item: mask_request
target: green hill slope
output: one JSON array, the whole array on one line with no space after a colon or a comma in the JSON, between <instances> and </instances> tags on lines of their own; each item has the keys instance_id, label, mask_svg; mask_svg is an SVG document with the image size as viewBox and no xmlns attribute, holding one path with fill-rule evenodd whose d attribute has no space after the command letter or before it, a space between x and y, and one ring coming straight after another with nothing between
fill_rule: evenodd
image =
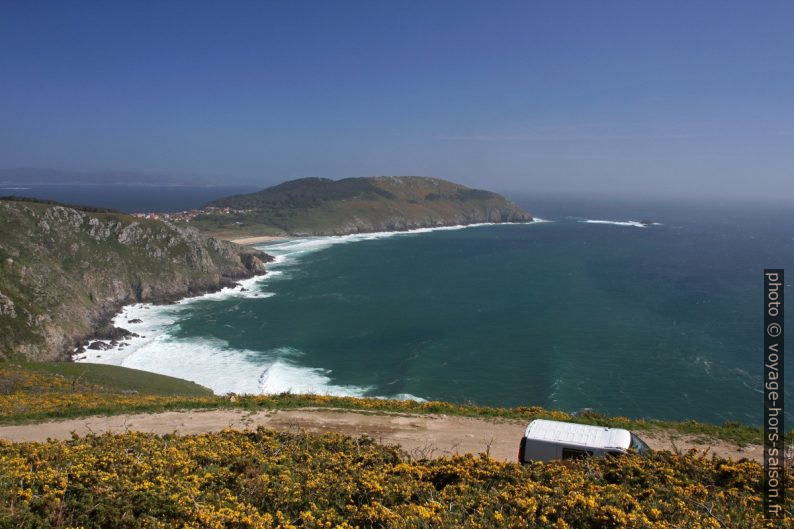
<instances>
[{"instance_id":1,"label":"green hill slope","mask_svg":"<svg viewBox=\"0 0 794 529\"><path fill-rule=\"evenodd\" d=\"M123 214L30 201L0 200L0 357L21 357L38 360L62 359L81 340L90 336L124 304L139 301L163 302L192 294L214 290L240 279L263 273L267 255L259 251L203 236L193 229L185 229L161 221L137 219Z\"/></svg>"},{"instance_id":2,"label":"green hill slope","mask_svg":"<svg viewBox=\"0 0 794 529\"><path fill-rule=\"evenodd\" d=\"M212 391L196 383L181 379L149 372L114 365L70 362L26 362L19 365L19 369L35 373L57 377L73 386L72 391L76 391L78 386L82 389L88 387L94 391L129 393L147 395L205 397L214 395ZM0 381L4 378L2 374L4 364L0 364Z\"/></svg>"},{"instance_id":3,"label":"green hill slope","mask_svg":"<svg viewBox=\"0 0 794 529\"><path fill-rule=\"evenodd\" d=\"M273 234L302 235L334 235L354 233L398 230L489 222L528 222L532 220L531 215L502 196L495 193L470 188L440 179L408 176L392 177L350 178L336 181L322 178L307 178L291 181L250 194L227 197L207 204L206 213L193 220L199 228L228 236L249 236Z\"/></svg>"}]
</instances>

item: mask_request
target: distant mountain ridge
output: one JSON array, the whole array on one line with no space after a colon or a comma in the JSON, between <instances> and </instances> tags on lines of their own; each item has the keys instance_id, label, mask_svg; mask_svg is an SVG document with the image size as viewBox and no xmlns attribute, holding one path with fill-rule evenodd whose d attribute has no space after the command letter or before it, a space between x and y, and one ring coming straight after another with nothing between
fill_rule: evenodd
<instances>
[{"instance_id":1,"label":"distant mountain ridge","mask_svg":"<svg viewBox=\"0 0 794 529\"><path fill-rule=\"evenodd\" d=\"M353 178L334 180L323 178L304 178L290 181L253 193L227 197L210 202L206 207L223 211L209 211L194 220L198 226L209 231L253 235L271 234L302 235L330 235L382 231L397 231L420 228L480 223L531 222L533 216L497 193L471 188L441 179L415 176Z\"/></svg>"},{"instance_id":2,"label":"distant mountain ridge","mask_svg":"<svg viewBox=\"0 0 794 529\"><path fill-rule=\"evenodd\" d=\"M152 173L129 171L76 171L40 168L12 168L8 169L0 169L0 185L162 185L203 185L208 184L207 177L158 173Z\"/></svg>"}]
</instances>

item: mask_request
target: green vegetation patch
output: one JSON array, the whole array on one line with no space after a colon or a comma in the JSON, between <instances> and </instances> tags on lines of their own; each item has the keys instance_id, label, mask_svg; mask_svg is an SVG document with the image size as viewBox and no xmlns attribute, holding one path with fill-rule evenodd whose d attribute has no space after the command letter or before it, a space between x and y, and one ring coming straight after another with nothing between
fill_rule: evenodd
<instances>
[{"instance_id":1,"label":"green vegetation patch","mask_svg":"<svg viewBox=\"0 0 794 529\"><path fill-rule=\"evenodd\" d=\"M61 376L71 381L90 385L99 386L108 391L119 392L134 392L143 394L169 396L179 395L184 396L209 396L213 395L212 391L193 382L181 379L134 369L117 366L100 364L64 362L22 363L22 369L43 373L48 373Z\"/></svg>"}]
</instances>

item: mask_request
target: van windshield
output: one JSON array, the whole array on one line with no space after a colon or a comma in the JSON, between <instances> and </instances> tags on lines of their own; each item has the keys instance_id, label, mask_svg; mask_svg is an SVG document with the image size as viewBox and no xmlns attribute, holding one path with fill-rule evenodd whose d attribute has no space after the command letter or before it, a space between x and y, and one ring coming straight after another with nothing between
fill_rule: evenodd
<instances>
[{"instance_id":1,"label":"van windshield","mask_svg":"<svg viewBox=\"0 0 794 529\"><path fill-rule=\"evenodd\" d=\"M647 454L651 452L650 447L640 438L636 434L631 433L631 448L635 449L639 454Z\"/></svg>"}]
</instances>

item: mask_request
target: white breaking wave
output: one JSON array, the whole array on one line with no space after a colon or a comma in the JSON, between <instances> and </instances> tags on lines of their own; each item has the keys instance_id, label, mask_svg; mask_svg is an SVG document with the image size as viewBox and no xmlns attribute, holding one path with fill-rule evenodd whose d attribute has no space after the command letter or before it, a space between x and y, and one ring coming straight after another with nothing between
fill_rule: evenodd
<instances>
[{"instance_id":1,"label":"white breaking wave","mask_svg":"<svg viewBox=\"0 0 794 529\"><path fill-rule=\"evenodd\" d=\"M639 221L623 221L601 220L588 220L579 221L583 223L596 224L602 224L624 226L636 227L643 228L647 228L648 224L645 224ZM662 225L655 222L649 225Z\"/></svg>"},{"instance_id":2,"label":"white breaking wave","mask_svg":"<svg viewBox=\"0 0 794 529\"><path fill-rule=\"evenodd\" d=\"M319 394L339 396L362 396L372 388L366 387L332 385L327 370L316 368L309 368L298 366L286 360L279 359L271 363L260 374L258 382L259 393L274 394L287 392L303 394Z\"/></svg>"},{"instance_id":3,"label":"white breaking wave","mask_svg":"<svg viewBox=\"0 0 794 529\"><path fill-rule=\"evenodd\" d=\"M88 349L74 359L79 362L112 364L176 377L192 381L208 388L218 394L276 394L285 392L343 396L362 396L371 388L331 384L330 371L298 365L293 359L301 353L291 348L280 348L263 352L230 348L226 341L215 339L181 339L172 334L180 313L197 301L225 299L231 297L269 297L275 294L256 290L257 284L245 280L247 291L231 288L212 294L185 299L173 305L138 304L126 306L113 320L113 325L124 328L138 335L122 341L120 345L104 350Z\"/></svg>"},{"instance_id":4,"label":"white breaking wave","mask_svg":"<svg viewBox=\"0 0 794 529\"><path fill-rule=\"evenodd\" d=\"M551 222L543 219L535 219L534 222L522 223L481 223L461 225L421 228L402 231L395 231L373 232L334 236L325 236L303 237L282 242L260 244L255 247L265 250L276 258L275 264L280 264L290 262L307 254L322 250L335 245L348 243L382 239L390 237L422 234L437 231L445 231L466 229L487 226L510 224L527 224Z\"/></svg>"},{"instance_id":5,"label":"white breaking wave","mask_svg":"<svg viewBox=\"0 0 794 529\"><path fill-rule=\"evenodd\" d=\"M302 353L291 348L279 348L266 351L255 351L230 348L227 342L216 339L178 338L174 332L178 327L179 315L194 303L239 298L268 298L276 294L264 290L268 282L289 277L279 268L292 264L303 256L339 244L443 230L456 230L494 224L478 224L419 229L407 231L383 232L333 236L300 238L258 246L274 256L275 260L267 264L267 274L240 281L236 286L225 288L217 292L182 299L171 305L138 304L125 306L113 319L113 325L126 329L138 335L125 340L117 346L104 350L89 349L75 357L75 361L117 365L190 380L208 388L218 394L276 394L285 392L343 396L364 396L372 387L331 384L330 370L300 365L294 360ZM420 397L405 393L382 397L385 398L425 401ZM540 218L535 222L546 222Z\"/></svg>"},{"instance_id":6,"label":"white breaking wave","mask_svg":"<svg viewBox=\"0 0 794 529\"><path fill-rule=\"evenodd\" d=\"M419 402L427 402L427 399L421 398L408 393L399 393L385 398L392 400L403 400L405 401L409 400Z\"/></svg>"},{"instance_id":7,"label":"white breaking wave","mask_svg":"<svg viewBox=\"0 0 794 529\"><path fill-rule=\"evenodd\" d=\"M219 394L233 393L240 394L276 394L285 392L345 396L362 396L369 388L335 385L330 383L329 372L322 369L299 366L276 351L259 352L229 348L225 341L212 339L175 339L165 332L156 335L129 339L129 346L101 351L87 351L78 361L112 364L190 380L208 388Z\"/></svg>"}]
</instances>

